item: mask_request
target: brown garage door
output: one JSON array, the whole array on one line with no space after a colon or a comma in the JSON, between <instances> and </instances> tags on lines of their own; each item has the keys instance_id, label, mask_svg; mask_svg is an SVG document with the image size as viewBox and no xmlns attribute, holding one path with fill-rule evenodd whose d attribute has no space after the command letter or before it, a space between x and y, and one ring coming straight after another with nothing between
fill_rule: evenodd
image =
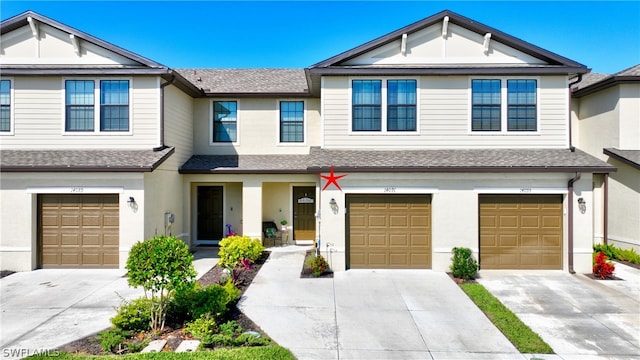
<instances>
[{"instance_id":1,"label":"brown garage door","mask_svg":"<svg viewBox=\"0 0 640 360\"><path fill-rule=\"evenodd\" d=\"M482 269L562 269L562 245L563 233L562 228L563 216L561 195L480 195L480 265Z\"/></svg>"},{"instance_id":2,"label":"brown garage door","mask_svg":"<svg viewBox=\"0 0 640 360\"><path fill-rule=\"evenodd\" d=\"M38 196L39 218L38 226L40 263L41 268L117 268L119 261L118 257L119 245L119 214L118 195L47 195Z\"/></svg>"},{"instance_id":3,"label":"brown garage door","mask_svg":"<svg viewBox=\"0 0 640 360\"><path fill-rule=\"evenodd\" d=\"M347 195L347 207L349 251L349 268L431 268L431 208L429 195Z\"/></svg>"}]
</instances>

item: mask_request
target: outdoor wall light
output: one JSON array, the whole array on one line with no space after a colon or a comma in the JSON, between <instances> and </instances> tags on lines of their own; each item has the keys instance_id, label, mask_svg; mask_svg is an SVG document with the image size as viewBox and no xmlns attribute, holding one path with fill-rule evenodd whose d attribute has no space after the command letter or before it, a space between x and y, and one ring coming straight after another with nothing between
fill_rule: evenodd
<instances>
[{"instance_id":1,"label":"outdoor wall light","mask_svg":"<svg viewBox=\"0 0 640 360\"><path fill-rule=\"evenodd\" d=\"M336 214L337 214L339 209L336 201L335 198L331 198L331 201L330 199L329 204L333 213Z\"/></svg>"},{"instance_id":2,"label":"outdoor wall light","mask_svg":"<svg viewBox=\"0 0 640 360\"><path fill-rule=\"evenodd\" d=\"M581 197L577 199L577 201L579 205L579 209L582 214L584 214L586 211L586 200L585 202L584 198Z\"/></svg>"},{"instance_id":3,"label":"outdoor wall light","mask_svg":"<svg viewBox=\"0 0 640 360\"><path fill-rule=\"evenodd\" d=\"M130 196L127 202L127 204L133 209L135 209L137 206L136 202L134 198L134 197Z\"/></svg>"}]
</instances>

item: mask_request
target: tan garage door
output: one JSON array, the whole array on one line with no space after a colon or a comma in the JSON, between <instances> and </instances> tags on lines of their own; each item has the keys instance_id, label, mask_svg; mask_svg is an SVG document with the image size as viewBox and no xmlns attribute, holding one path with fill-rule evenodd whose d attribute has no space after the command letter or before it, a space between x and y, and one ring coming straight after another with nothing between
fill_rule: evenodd
<instances>
[{"instance_id":1,"label":"tan garage door","mask_svg":"<svg viewBox=\"0 0 640 360\"><path fill-rule=\"evenodd\" d=\"M431 208L429 195L347 195L347 207L349 251L349 268L431 268Z\"/></svg>"},{"instance_id":2,"label":"tan garage door","mask_svg":"<svg viewBox=\"0 0 640 360\"><path fill-rule=\"evenodd\" d=\"M119 214L118 195L47 195L38 196L39 218L39 243L40 264L42 268L117 268L119 261L118 257L119 245Z\"/></svg>"},{"instance_id":3,"label":"tan garage door","mask_svg":"<svg viewBox=\"0 0 640 360\"><path fill-rule=\"evenodd\" d=\"M563 216L561 195L480 195L480 265L482 269L562 269L562 230Z\"/></svg>"}]
</instances>

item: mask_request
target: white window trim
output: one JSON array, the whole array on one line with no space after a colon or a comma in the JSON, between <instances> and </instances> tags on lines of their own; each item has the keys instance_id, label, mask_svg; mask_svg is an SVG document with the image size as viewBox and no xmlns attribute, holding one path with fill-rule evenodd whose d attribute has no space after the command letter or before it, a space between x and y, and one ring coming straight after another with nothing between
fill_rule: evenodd
<instances>
[{"instance_id":1,"label":"white window trim","mask_svg":"<svg viewBox=\"0 0 640 360\"><path fill-rule=\"evenodd\" d=\"M94 136L112 136L133 135L133 79L130 77L63 77L61 83L62 105L62 135L67 136L85 136L89 135ZM100 80L124 80L129 81L129 131L100 131L100 106ZM65 84L67 80L86 81L84 80L94 81L94 131L66 131L66 88Z\"/></svg>"},{"instance_id":2,"label":"white window trim","mask_svg":"<svg viewBox=\"0 0 640 360\"><path fill-rule=\"evenodd\" d=\"M476 136L503 136L507 135L522 136L540 135L540 101L541 97L540 90L540 77L524 76L479 76L475 77L469 77L468 84L468 134ZM507 116L508 112L507 83L508 80L536 80L536 131L510 131L507 129L508 125L508 120ZM501 113L501 127L500 131L477 131L472 130L472 121L473 99L472 80L501 80L501 95L500 99Z\"/></svg>"},{"instance_id":3,"label":"white window trim","mask_svg":"<svg viewBox=\"0 0 640 360\"><path fill-rule=\"evenodd\" d=\"M210 100L209 113L209 146L235 146L240 145L240 133L241 135L240 127L241 107L241 103L240 99L228 98L218 98ZM236 141L232 142L217 142L213 140L214 120L214 103L217 102L224 102L222 101L236 102Z\"/></svg>"},{"instance_id":4,"label":"white window trim","mask_svg":"<svg viewBox=\"0 0 640 360\"><path fill-rule=\"evenodd\" d=\"M388 135L401 136L414 136L420 134L420 101L421 77L385 77L349 77L348 92L348 110L349 114L348 118L349 126L349 135L372 136ZM387 82L390 80L416 80L416 131L387 131L387 125L388 121L387 116ZM381 81L381 131L353 131L353 101L352 84L353 80L377 80Z\"/></svg>"},{"instance_id":5,"label":"white window trim","mask_svg":"<svg viewBox=\"0 0 640 360\"><path fill-rule=\"evenodd\" d=\"M14 102L15 94L15 89L14 91L15 83L13 77L2 77L0 80L6 80L10 81L10 126L10 130L7 132L0 132L0 136L13 136L15 133L15 100Z\"/></svg>"},{"instance_id":6,"label":"white window trim","mask_svg":"<svg viewBox=\"0 0 640 360\"><path fill-rule=\"evenodd\" d=\"M278 99L277 104L277 117L276 121L277 125L277 137L276 141L278 146L297 147L303 147L307 145L307 128L308 130L307 121L307 101L304 99L293 99L286 98L282 99ZM281 142L281 102L303 102L303 142Z\"/></svg>"}]
</instances>

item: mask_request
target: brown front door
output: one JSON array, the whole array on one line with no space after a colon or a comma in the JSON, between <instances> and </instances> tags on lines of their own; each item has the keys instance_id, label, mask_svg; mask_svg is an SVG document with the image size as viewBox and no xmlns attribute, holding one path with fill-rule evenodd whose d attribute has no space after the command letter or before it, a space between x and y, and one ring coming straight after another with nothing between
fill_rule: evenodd
<instances>
[{"instance_id":1,"label":"brown front door","mask_svg":"<svg viewBox=\"0 0 640 360\"><path fill-rule=\"evenodd\" d=\"M197 240L200 242L205 242L218 241L222 239L224 226L223 221L223 186L199 186L197 189L197 205L198 209L197 218Z\"/></svg>"},{"instance_id":2,"label":"brown front door","mask_svg":"<svg viewBox=\"0 0 640 360\"><path fill-rule=\"evenodd\" d=\"M93 195L46 194L38 196L38 230L39 266L43 268L117 268L119 264L119 198L118 194L108 195L97 194Z\"/></svg>"},{"instance_id":3,"label":"brown front door","mask_svg":"<svg viewBox=\"0 0 640 360\"><path fill-rule=\"evenodd\" d=\"M293 232L294 240L315 240L316 230L316 219L315 214L316 210L315 191L316 191L315 187L293 187L293 204L294 214Z\"/></svg>"}]
</instances>

